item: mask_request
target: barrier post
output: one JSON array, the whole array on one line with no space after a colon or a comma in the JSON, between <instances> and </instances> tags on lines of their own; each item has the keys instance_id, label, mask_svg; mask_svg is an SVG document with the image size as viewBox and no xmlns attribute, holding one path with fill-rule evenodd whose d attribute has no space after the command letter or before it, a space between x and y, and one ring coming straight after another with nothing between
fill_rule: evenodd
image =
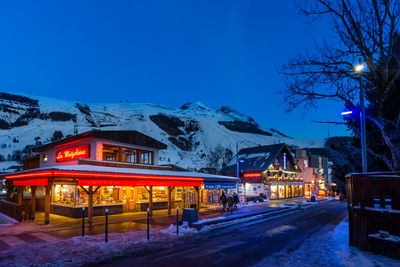
<instances>
[{"instance_id":1,"label":"barrier post","mask_svg":"<svg viewBox=\"0 0 400 267\"><path fill-rule=\"evenodd\" d=\"M85 220L84 222L85 214L85 207L82 207L82 237L85 236L85 224L84 226Z\"/></svg>"},{"instance_id":2,"label":"barrier post","mask_svg":"<svg viewBox=\"0 0 400 267\"><path fill-rule=\"evenodd\" d=\"M105 242L108 242L108 209L105 209Z\"/></svg>"}]
</instances>

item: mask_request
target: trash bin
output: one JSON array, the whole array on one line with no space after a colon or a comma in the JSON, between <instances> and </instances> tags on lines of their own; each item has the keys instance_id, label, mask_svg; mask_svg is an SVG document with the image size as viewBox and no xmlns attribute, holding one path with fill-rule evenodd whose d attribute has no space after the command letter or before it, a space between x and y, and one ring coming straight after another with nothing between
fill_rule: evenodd
<instances>
[{"instance_id":1,"label":"trash bin","mask_svg":"<svg viewBox=\"0 0 400 267\"><path fill-rule=\"evenodd\" d=\"M314 202L316 201L316 200L315 196L311 196L311 200L309 201Z\"/></svg>"},{"instance_id":2,"label":"trash bin","mask_svg":"<svg viewBox=\"0 0 400 267\"><path fill-rule=\"evenodd\" d=\"M196 209L187 208L183 210L182 218L182 222L188 222L188 225L191 227L193 223L198 221L198 210Z\"/></svg>"}]
</instances>

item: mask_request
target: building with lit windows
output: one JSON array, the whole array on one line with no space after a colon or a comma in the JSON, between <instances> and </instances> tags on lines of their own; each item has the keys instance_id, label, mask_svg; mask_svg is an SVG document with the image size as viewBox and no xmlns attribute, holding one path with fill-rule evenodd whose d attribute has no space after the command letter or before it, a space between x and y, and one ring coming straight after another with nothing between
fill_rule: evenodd
<instances>
[{"instance_id":1,"label":"building with lit windows","mask_svg":"<svg viewBox=\"0 0 400 267\"><path fill-rule=\"evenodd\" d=\"M304 183L301 170L293 156L286 145L280 144L253 147L241 149L236 157L225 167L219 172L224 175L237 176L237 168L239 164L239 176L241 180L239 190L239 194L242 199L246 198L248 202L258 196L263 195L268 199L281 199L286 198L299 197L304 195Z\"/></svg>"},{"instance_id":2,"label":"building with lit windows","mask_svg":"<svg viewBox=\"0 0 400 267\"><path fill-rule=\"evenodd\" d=\"M332 162L331 164L327 157L320 155L323 154L323 150L319 149L297 149L296 152L296 160L298 164L302 170L305 184L305 191L304 193L306 197L311 197L313 191L319 197L323 197L327 195L327 191L329 190L329 184L332 184L331 169Z\"/></svg>"}]
</instances>

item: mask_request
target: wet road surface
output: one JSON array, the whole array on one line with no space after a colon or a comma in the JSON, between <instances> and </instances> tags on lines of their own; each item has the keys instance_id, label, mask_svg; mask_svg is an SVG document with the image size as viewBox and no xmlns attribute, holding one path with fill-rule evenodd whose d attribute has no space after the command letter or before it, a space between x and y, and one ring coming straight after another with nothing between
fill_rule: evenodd
<instances>
[{"instance_id":1,"label":"wet road surface","mask_svg":"<svg viewBox=\"0 0 400 267\"><path fill-rule=\"evenodd\" d=\"M186 239L184 243L180 243L173 247L138 257L121 259L103 266L150 266L194 266L249 266L258 262L264 258L277 252L283 249L295 250L305 240L315 232L327 225L333 229L346 215L347 209L345 202L335 201L326 201L316 205L312 205L303 210L298 210L275 218L265 219L242 223L204 233L202 236Z\"/></svg>"}]
</instances>

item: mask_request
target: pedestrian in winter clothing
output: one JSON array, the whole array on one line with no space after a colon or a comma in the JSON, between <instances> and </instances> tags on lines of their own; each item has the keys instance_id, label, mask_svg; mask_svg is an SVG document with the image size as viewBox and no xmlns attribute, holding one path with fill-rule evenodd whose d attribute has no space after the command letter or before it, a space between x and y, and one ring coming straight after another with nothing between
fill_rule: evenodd
<instances>
[{"instance_id":1,"label":"pedestrian in winter clothing","mask_svg":"<svg viewBox=\"0 0 400 267\"><path fill-rule=\"evenodd\" d=\"M234 207L232 207L236 210L238 210L238 206L237 205L239 202L239 198L237 194L236 193L235 191L233 194L233 201Z\"/></svg>"},{"instance_id":2,"label":"pedestrian in winter clothing","mask_svg":"<svg viewBox=\"0 0 400 267\"><path fill-rule=\"evenodd\" d=\"M231 213L232 215L233 211L233 199L232 195L229 195L227 200L228 204L228 211L232 212Z\"/></svg>"},{"instance_id":3,"label":"pedestrian in winter clothing","mask_svg":"<svg viewBox=\"0 0 400 267\"><path fill-rule=\"evenodd\" d=\"M222 212L225 212L226 207L227 199L224 192L222 192L222 196L221 194L219 202L223 205Z\"/></svg>"}]
</instances>

